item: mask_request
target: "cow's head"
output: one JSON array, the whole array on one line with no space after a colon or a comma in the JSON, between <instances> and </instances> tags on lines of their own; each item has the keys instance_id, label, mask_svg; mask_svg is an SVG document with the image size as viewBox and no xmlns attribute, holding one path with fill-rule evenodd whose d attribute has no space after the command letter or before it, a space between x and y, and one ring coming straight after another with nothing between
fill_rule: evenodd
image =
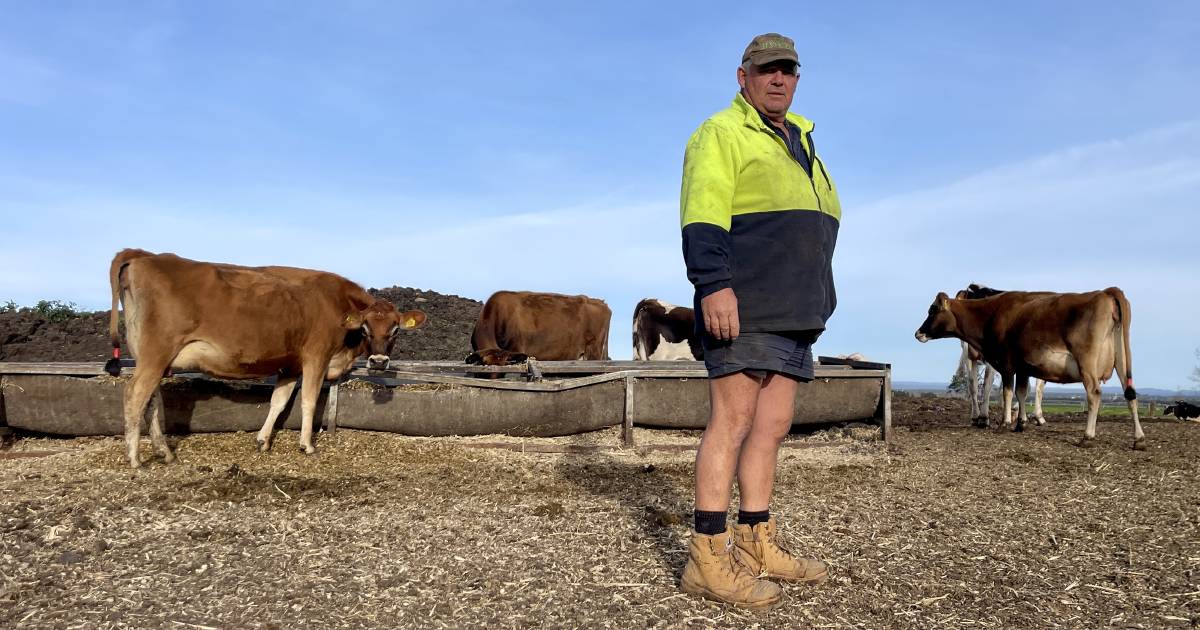
<instances>
[{"instance_id":1,"label":"cow's head","mask_svg":"<svg viewBox=\"0 0 1200 630\"><path fill-rule=\"evenodd\" d=\"M915 334L916 339L923 343L931 339L945 338L954 336L957 331L957 324L956 319L950 308L950 299L946 293L940 292L929 308L927 317Z\"/></svg>"},{"instance_id":2,"label":"cow's head","mask_svg":"<svg viewBox=\"0 0 1200 630\"><path fill-rule=\"evenodd\" d=\"M400 331L416 329L424 325L427 320L425 313L419 310L405 311L398 311L392 303L386 300L379 300L360 312L348 314L345 321L348 345L353 344L353 336L359 336L359 354L364 352L368 353L367 365L369 369L387 369L390 362L390 355Z\"/></svg>"}]
</instances>

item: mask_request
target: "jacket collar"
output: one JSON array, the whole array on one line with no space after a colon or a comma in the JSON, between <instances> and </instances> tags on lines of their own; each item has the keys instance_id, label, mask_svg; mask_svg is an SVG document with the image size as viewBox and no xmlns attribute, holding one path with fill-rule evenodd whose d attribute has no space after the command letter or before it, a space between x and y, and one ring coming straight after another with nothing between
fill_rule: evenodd
<instances>
[{"instance_id":1,"label":"jacket collar","mask_svg":"<svg viewBox=\"0 0 1200 630\"><path fill-rule=\"evenodd\" d=\"M734 100L732 106L735 110L743 114L745 124L750 127L770 131L762 120L760 113L746 100L740 91L739 91ZM808 119L804 117L789 111L786 115L787 120L795 125L804 133L810 133L815 127L814 123Z\"/></svg>"}]
</instances>

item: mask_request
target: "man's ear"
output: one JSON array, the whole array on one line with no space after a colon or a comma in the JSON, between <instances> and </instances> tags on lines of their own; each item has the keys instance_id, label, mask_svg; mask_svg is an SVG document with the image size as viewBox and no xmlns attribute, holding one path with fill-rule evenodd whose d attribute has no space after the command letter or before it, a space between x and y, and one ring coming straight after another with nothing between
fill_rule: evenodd
<instances>
[{"instance_id":1,"label":"man's ear","mask_svg":"<svg viewBox=\"0 0 1200 630\"><path fill-rule=\"evenodd\" d=\"M423 311L417 310L411 310L398 313L399 324L402 329L410 330L422 327L427 322L427 316Z\"/></svg>"},{"instance_id":2,"label":"man's ear","mask_svg":"<svg viewBox=\"0 0 1200 630\"><path fill-rule=\"evenodd\" d=\"M362 312L353 311L348 313L344 316L342 324L344 329L349 330L356 330L362 328L364 321L364 316Z\"/></svg>"}]
</instances>

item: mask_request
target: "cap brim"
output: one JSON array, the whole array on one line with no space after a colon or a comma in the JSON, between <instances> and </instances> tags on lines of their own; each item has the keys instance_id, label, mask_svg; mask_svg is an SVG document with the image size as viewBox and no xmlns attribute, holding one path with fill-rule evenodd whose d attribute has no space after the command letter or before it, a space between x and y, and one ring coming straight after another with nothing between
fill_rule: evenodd
<instances>
[{"instance_id":1,"label":"cap brim","mask_svg":"<svg viewBox=\"0 0 1200 630\"><path fill-rule=\"evenodd\" d=\"M749 56L748 61L755 66L762 66L774 62L782 60L790 61L799 65L798 58L794 52L783 50L771 50L753 53Z\"/></svg>"}]
</instances>

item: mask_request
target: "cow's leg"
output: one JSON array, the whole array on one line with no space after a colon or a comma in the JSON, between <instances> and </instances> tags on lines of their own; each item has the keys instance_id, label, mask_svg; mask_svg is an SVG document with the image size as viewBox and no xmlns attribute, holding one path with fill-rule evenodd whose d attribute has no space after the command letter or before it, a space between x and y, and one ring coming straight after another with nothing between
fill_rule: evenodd
<instances>
[{"instance_id":1,"label":"cow's leg","mask_svg":"<svg viewBox=\"0 0 1200 630\"><path fill-rule=\"evenodd\" d=\"M973 425L979 425L978 419L980 415L979 410L979 398L977 386L977 373L975 364L965 359L962 365L967 384L968 398L970 406L970 415Z\"/></svg>"},{"instance_id":2,"label":"cow's leg","mask_svg":"<svg viewBox=\"0 0 1200 630\"><path fill-rule=\"evenodd\" d=\"M1141 442L1144 438L1144 434L1139 419L1137 399L1127 400L1133 424L1134 432L1134 449L1141 448ZM1127 377L1125 362L1123 359L1123 348L1117 354L1117 359L1114 366L1120 387L1129 387ZM1122 341L1119 336L1113 342L1119 345Z\"/></svg>"},{"instance_id":3,"label":"cow's leg","mask_svg":"<svg viewBox=\"0 0 1200 630\"><path fill-rule=\"evenodd\" d=\"M1088 408L1088 414L1085 432L1085 443L1095 439L1097 418L1102 401L1102 395L1099 380L1093 375L1089 373L1083 373L1082 380L1087 398Z\"/></svg>"},{"instance_id":4,"label":"cow's leg","mask_svg":"<svg viewBox=\"0 0 1200 630\"><path fill-rule=\"evenodd\" d=\"M1027 376L1017 375L1015 378L1015 394L1017 399L1018 409L1018 415L1016 423L1013 429L1014 433L1023 431L1027 415L1026 407L1029 383Z\"/></svg>"},{"instance_id":5,"label":"cow's leg","mask_svg":"<svg viewBox=\"0 0 1200 630\"><path fill-rule=\"evenodd\" d=\"M131 467L136 469L142 466L138 456L141 425L145 417L147 405L160 384L161 375L166 367L165 364L154 364L139 357L140 363L137 367L133 376L125 386L123 406L125 425L125 436L127 455Z\"/></svg>"},{"instance_id":6,"label":"cow's leg","mask_svg":"<svg viewBox=\"0 0 1200 630\"><path fill-rule=\"evenodd\" d=\"M1009 427L1012 423L1012 409L1013 387L1013 380L1006 375L1002 375L1002 402L1004 414L1003 419L1003 427Z\"/></svg>"},{"instance_id":7,"label":"cow's leg","mask_svg":"<svg viewBox=\"0 0 1200 630\"><path fill-rule=\"evenodd\" d=\"M269 411L266 419L256 438L259 452L269 451L275 423L290 399L298 379L294 377L286 378L280 376L272 393Z\"/></svg>"},{"instance_id":8,"label":"cow's leg","mask_svg":"<svg viewBox=\"0 0 1200 630\"><path fill-rule=\"evenodd\" d=\"M300 437L300 447L307 454L315 454L316 450L312 443L312 437L315 413L326 369L325 365L318 363L313 365L306 364L302 373L300 394L302 410L302 421Z\"/></svg>"},{"instance_id":9,"label":"cow's leg","mask_svg":"<svg viewBox=\"0 0 1200 630\"><path fill-rule=\"evenodd\" d=\"M981 404L980 416L983 420L984 427L988 424L990 417L990 398L992 394L993 383L996 372L990 365L984 362L983 367L982 401Z\"/></svg>"},{"instance_id":10,"label":"cow's leg","mask_svg":"<svg viewBox=\"0 0 1200 630\"><path fill-rule=\"evenodd\" d=\"M1043 412L1042 406L1046 381L1040 379L1036 379L1034 394L1034 414L1036 422L1040 426L1046 423Z\"/></svg>"},{"instance_id":11,"label":"cow's leg","mask_svg":"<svg viewBox=\"0 0 1200 630\"><path fill-rule=\"evenodd\" d=\"M145 413L147 420L149 433L153 447L163 458L165 463L171 463L175 461L175 455L172 451L165 437L163 426L165 411L161 388L156 388L151 400L147 406Z\"/></svg>"}]
</instances>

